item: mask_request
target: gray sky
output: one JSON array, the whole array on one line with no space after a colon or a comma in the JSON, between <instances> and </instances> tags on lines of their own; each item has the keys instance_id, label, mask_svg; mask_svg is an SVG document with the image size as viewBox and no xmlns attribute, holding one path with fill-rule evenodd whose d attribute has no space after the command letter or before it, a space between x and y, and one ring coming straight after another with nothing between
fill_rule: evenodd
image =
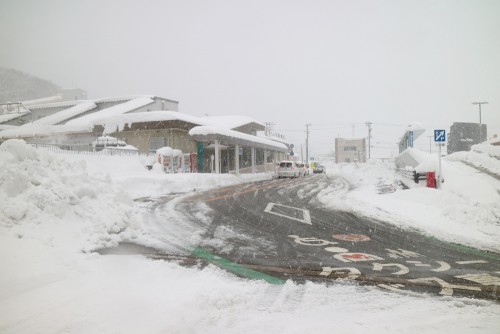
<instances>
[{"instance_id":1,"label":"gray sky","mask_svg":"<svg viewBox=\"0 0 500 334\"><path fill-rule=\"evenodd\" d=\"M488 125L489 135L500 132L500 1L424 1L337 1L333 0L281 1L214 1L120 0L52 1L0 0L0 66L16 69L51 81L63 87L79 87L88 91L90 98L134 94L153 94L180 101L180 112L199 116L237 114L250 116L259 121L276 123L275 129L298 147L305 142L305 124L310 123L310 150L313 155L332 152L336 136L362 137L367 135L366 121L373 122L372 157L389 157L397 152L396 142L411 121L420 121L428 131L417 142L417 146L428 150L430 130L442 128L447 130L454 121L479 122L478 108L470 103L477 101L489 101L483 106L482 121Z\"/></svg>"}]
</instances>

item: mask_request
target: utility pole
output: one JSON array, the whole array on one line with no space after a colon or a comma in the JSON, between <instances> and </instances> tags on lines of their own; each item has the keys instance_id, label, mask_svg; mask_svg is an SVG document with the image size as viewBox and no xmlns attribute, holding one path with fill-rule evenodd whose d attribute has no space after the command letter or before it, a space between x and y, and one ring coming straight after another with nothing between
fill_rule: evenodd
<instances>
[{"instance_id":1,"label":"utility pole","mask_svg":"<svg viewBox=\"0 0 500 334\"><path fill-rule=\"evenodd\" d=\"M306 163L309 164L309 155L308 144L309 130L309 126L311 126L311 124L306 124Z\"/></svg>"},{"instance_id":2,"label":"utility pole","mask_svg":"<svg viewBox=\"0 0 500 334\"><path fill-rule=\"evenodd\" d=\"M372 122L365 122L365 124L368 128L368 159L372 158L371 157L371 138Z\"/></svg>"},{"instance_id":3,"label":"utility pole","mask_svg":"<svg viewBox=\"0 0 500 334\"><path fill-rule=\"evenodd\" d=\"M481 105L484 104L488 104L488 102L474 102L471 104L475 105L479 105L479 142L480 144L483 140L482 139L482 128L481 111Z\"/></svg>"}]
</instances>

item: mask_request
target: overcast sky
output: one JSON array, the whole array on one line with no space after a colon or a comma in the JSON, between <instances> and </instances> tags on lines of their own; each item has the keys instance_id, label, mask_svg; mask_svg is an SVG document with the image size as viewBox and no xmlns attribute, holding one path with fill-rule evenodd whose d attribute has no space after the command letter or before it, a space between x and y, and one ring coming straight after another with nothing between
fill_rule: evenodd
<instances>
[{"instance_id":1,"label":"overcast sky","mask_svg":"<svg viewBox=\"0 0 500 334\"><path fill-rule=\"evenodd\" d=\"M372 157L386 157L397 152L396 142L411 121L420 121L428 131L416 144L428 150L430 130L443 128L448 131L452 122L479 122L479 112L473 101L489 101L483 106L482 119L488 126L488 134L500 133L500 0L402 1L333 1L273 1L146 0L136 1L119 0L53 1L0 0L0 66L19 70L51 81L63 87L78 87L87 90L89 98L135 94L152 94L179 101L179 111L194 115L247 115L261 122L274 122L276 131L281 133L298 148L305 141L305 124L310 124L310 151L314 156L333 151L335 137L367 137L366 121L373 122Z\"/></svg>"}]
</instances>

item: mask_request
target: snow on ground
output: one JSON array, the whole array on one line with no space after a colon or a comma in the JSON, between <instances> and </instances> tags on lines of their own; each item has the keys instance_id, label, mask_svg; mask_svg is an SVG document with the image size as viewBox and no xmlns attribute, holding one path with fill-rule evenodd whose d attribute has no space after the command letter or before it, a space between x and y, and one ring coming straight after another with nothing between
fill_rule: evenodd
<instances>
[{"instance_id":1,"label":"snow on ground","mask_svg":"<svg viewBox=\"0 0 500 334\"><path fill-rule=\"evenodd\" d=\"M421 232L441 239L491 251L500 252L500 181L454 159L443 159L442 166L445 181L440 190L428 188L424 185L407 190L400 189L392 193L379 194L377 184L394 184L396 177L395 172L391 169L392 163L383 163L379 161L372 161L367 164L329 164L327 170L330 177L342 176L349 184L338 191L338 182L334 182L320 193L318 197L322 204L328 207L360 213L380 220L387 221L402 227L420 230ZM482 155L478 159L472 153L468 159L479 164L479 161L486 160L492 165L500 166L500 160Z\"/></svg>"},{"instance_id":2,"label":"snow on ground","mask_svg":"<svg viewBox=\"0 0 500 334\"><path fill-rule=\"evenodd\" d=\"M313 333L322 332L373 333L428 333L441 332L466 333L497 333L500 326L500 305L494 302L432 296L412 296L390 293L344 281L330 286L314 283L276 285L239 278L211 265L203 269L182 267L174 262L155 261L139 256L101 256L88 250L115 244L121 240L141 240L148 225L132 198L184 192L271 177L263 174L255 176L207 175L165 175L147 171L138 158L57 155L33 149L21 141L11 140L0 145L0 267L0 333ZM372 177L390 180L391 172L368 164L363 175L354 165L331 169L329 173L340 173L356 187L350 197L359 202L372 203L377 196L372 189ZM402 191L389 195L377 195L393 203L403 204ZM421 189L407 191L419 199ZM449 196L456 196L451 190Z\"/></svg>"}]
</instances>

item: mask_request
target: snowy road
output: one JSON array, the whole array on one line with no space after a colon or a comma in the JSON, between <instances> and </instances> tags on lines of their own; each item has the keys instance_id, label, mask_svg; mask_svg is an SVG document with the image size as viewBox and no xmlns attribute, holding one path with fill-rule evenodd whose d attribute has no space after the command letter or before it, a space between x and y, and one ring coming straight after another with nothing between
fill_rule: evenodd
<instances>
[{"instance_id":1,"label":"snowy road","mask_svg":"<svg viewBox=\"0 0 500 334\"><path fill-rule=\"evenodd\" d=\"M329 280L345 278L376 285L381 288L404 293L419 293L428 292L443 295L461 295L497 299L499 280L494 274L500 272L500 256L453 244L443 242L412 231L400 229L385 223L346 212L324 208L316 196L328 186L339 193L350 192L350 186L344 179L321 175L313 175L308 177L295 179L278 179L217 189L181 199L175 205L175 209L183 211L184 219L183 234L193 236L196 228L200 237L190 240L191 248L226 259L244 268L266 273L277 278L291 278L295 280ZM169 244L179 244L173 238L179 237L169 227ZM156 211L172 202L171 198L163 202L155 203ZM171 211L165 207L164 212ZM187 217L191 222L185 223Z\"/></svg>"}]
</instances>

